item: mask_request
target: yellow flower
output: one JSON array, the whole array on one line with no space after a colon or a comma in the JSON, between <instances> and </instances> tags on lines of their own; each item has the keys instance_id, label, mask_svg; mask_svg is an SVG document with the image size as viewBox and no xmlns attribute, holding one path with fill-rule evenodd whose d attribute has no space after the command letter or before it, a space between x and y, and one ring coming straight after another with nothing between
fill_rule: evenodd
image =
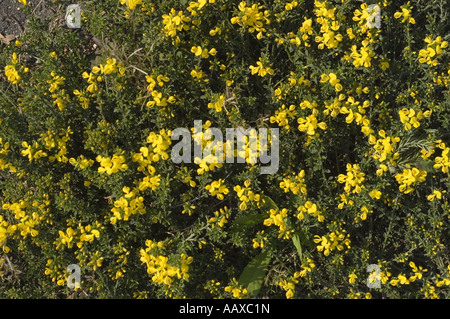
<instances>
[{"instance_id":1,"label":"yellow flower","mask_svg":"<svg viewBox=\"0 0 450 319\"><path fill-rule=\"evenodd\" d=\"M297 280L293 281L294 280L286 281L288 280L283 280L283 281L279 283L279 285L282 289L286 291L286 297L287 299L291 299L294 295L295 287L295 283L299 282Z\"/></svg>"},{"instance_id":2,"label":"yellow flower","mask_svg":"<svg viewBox=\"0 0 450 319\"><path fill-rule=\"evenodd\" d=\"M349 283L354 284L356 281L357 275L353 273L349 275Z\"/></svg>"},{"instance_id":3,"label":"yellow flower","mask_svg":"<svg viewBox=\"0 0 450 319\"><path fill-rule=\"evenodd\" d=\"M191 52L193 53L197 56L202 56L203 58L207 58L209 57L208 50L206 49L202 49L202 47L200 46L194 46L191 48Z\"/></svg>"},{"instance_id":4,"label":"yellow flower","mask_svg":"<svg viewBox=\"0 0 450 319\"><path fill-rule=\"evenodd\" d=\"M229 210L226 205L225 207L220 209L214 213L214 217L211 217L207 222L212 224L212 228L214 228L216 224L221 228L228 222L229 214Z\"/></svg>"},{"instance_id":5,"label":"yellow flower","mask_svg":"<svg viewBox=\"0 0 450 319\"><path fill-rule=\"evenodd\" d=\"M218 113L222 112L223 107L225 104L226 99L225 99L224 95L220 95L220 96L214 98L213 102L209 103L208 104L208 108L213 109Z\"/></svg>"},{"instance_id":6,"label":"yellow flower","mask_svg":"<svg viewBox=\"0 0 450 319\"><path fill-rule=\"evenodd\" d=\"M450 148L445 147L445 143L444 145L444 149L442 153L442 156L439 156L435 158L435 163L433 167L438 169L440 168L443 173L448 173L449 171L450 163L450 159L448 155L450 151Z\"/></svg>"},{"instance_id":7,"label":"yellow flower","mask_svg":"<svg viewBox=\"0 0 450 319\"><path fill-rule=\"evenodd\" d=\"M404 23L407 22L411 24L415 24L415 19L411 16L411 12L412 6L411 8L410 3L409 0L407 4L400 7L402 11L400 12L395 12L394 17L397 19L403 17L402 21L400 22Z\"/></svg>"},{"instance_id":8,"label":"yellow flower","mask_svg":"<svg viewBox=\"0 0 450 319\"><path fill-rule=\"evenodd\" d=\"M268 226L274 225L279 227L279 233L278 238L288 239L291 238L292 234L295 230L290 229L286 221L287 214L288 212L286 208L283 208L281 211L277 209L270 209L269 213L270 217L264 220L263 225Z\"/></svg>"},{"instance_id":9,"label":"yellow flower","mask_svg":"<svg viewBox=\"0 0 450 319\"><path fill-rule=\"evenodd\" d=\"M368 68L371 66L371 60L375 55L372 51L368 46L368 42L367 41L363 41L362 43L363 45L360 50L360 51L357 50L357 46L355 45L352 46L351 51L350 57L354 59L353 64L356 68L362 66Z\"/></svg>"},{"instance_id":10,"label":"yellow flower","mask_svg":"<svg viewBox=\"0 0 450 319\"><path fill-rule=\"evenodd\" d=\"M433 194L427 196L427 199L430 201L434 201L437 197L437 199L441 199L442 197L442 192L441 192L437 190L433 190Z\"/></svg>"},{"instance_id":11,"label":"yellow flower","mask_svg":"<svg viewBox=\"0 0 450 319\"><path fill-rule=\"evenodd\" d=\"M319 252L323 252L324 256L329 256L331 252L336 249L340 251L344 250L344 248L350 249L350 244L351 242L349 238L350 236L349 234L345 234L345 230L341 231L343 232L337 231L328 234L324 236L315 235L313 241L317 244L317 249Z\"/></svg>"},{"instance_id":12,"label":"yellow flower","mask_svg":"<svg viewBox=\"0 0 450 319\"><path fill-rule=\"evenodd\" d=\"M362 206L361 209L362 212L359 217L362 219L360 220L366 220L367 218L367 214L371 212L366 206Z\"/></svg>"},{"instance_id":13,"label":"yellow flower","mask_svg":"<svg viewBox=\"0 0 450 319\"><path fill-rule=\"evenodd\" d=\"M318 121L314 113L304 118L300 118L297 120L299 125L298 130L302 132L306 132L306 133L311 136L316 134L315 130L318 128L325 130L327 129L327 126L325 122L318 122Z\"/></svg>"},{"instance_id":14,"label":"yellow flower","mask_svg":"<svg viewBox=\"0 0 450 319\"><path fill-rule=\"evenodd\" d=\"M422 279L423 273L428 271L427 269L423 269L423 267L421 266L417 267L414 262L411 261L409 264L409 265L414 273L414 278Z\"/></svg>"},{"instance_id":15,"label":"yellow flower","mask_svg":"<svg viewBox=\"0 0 450 319\"><path fill-rule=\"evenodd\" d=\"M272 75L274 74L274 70L270 67L269 66L265 67L263 65L262 59L260 56L259 61L257 61L257 66L250 66L251 73L252 75L257 74L262 77L266 76L267 74Z\"/></svg>"},{"instance_id":16,"label":"yellow flower","mask_svg":"<svg viewBox=\"0 0 450 319\"><path fill-rule=\"evenodd\" d=\"M398 183L400 184L399 189L402 192L406 194L410 193L415 189L411 186L413 186L424 181L425 181L427 175L426 171L415 168L410 169L408 168L409 169L404 169L402 173L397 174L395 177Z\"/></svg>"},{"instance_id":17,"label":"yellow flower","mask_svg":"<svg viewBox=\"0 0 450 319\"><path fill-rule=\"evenodd\" d=\"M329 81L332 86L334 86L340 82L340 81L337 77L335 73L330 73L329 76Z\"/></svg>"},{"instance_id":18,"label":"yellow flower","mask_svg":"<svg viewBox=\"0 0 450 319\"><path fill-rule=\"evenodd\" d=\"M178 11L178 12L173 8L172 8L169 14L165 14L162 16L163 20L163 24L165 25L163 29L168 36L174 38L177 34L177 32L182 31L186 31L190 28L187 24L191 19L183 14L183 11Z\"/></svg>"},{"instance_id":19,"label":"yellow flower","mask_svg":"<svg viewBox=\"0 0 450 319\"><path fill-rule=\"evenodd\" d=\"M224 180L220 179L216 181L214 181L210 184L205 186L205 189L209 191L212 196L216 196L219 200L223 200L224 199L224 195L226 195L230 192L224 183Z\"/></svg>"},{"instance_id":20,"label":"yellow flower","mask_svg":"<svg viewBox=\"0 0 450 319\"><path fill-rule=\"evenodd\" d=\"M380 66L383 71L384 71L389 68L389 60L387 59L382 59L380 63Z\"/></svg>"},{"instance_id":21,"label":"yellow flower","mask_svg":"<svg viewBox=\"0 0 450 319\"><path fill-rule=\"evenodd\" d=\"M149 188L153 190L154 191L160 186L161 176L159 173L157 176L153 176L151 177L147 176L143 178L141 182L139 184L139 189L140 191L144 191Z\"/></svg>"},{"instance_id":22,"label":"yellow flower","mask_svg":"<svg viewBox=\"0 0 450 319\"><path fill-rule=\"evenodd\" d=\"M247 289L242 287L234 277L230 285L225 287L224 290L227 292L232 293L234 298L244 298L247 294L248 293Z\"/></svg>"},{"instance_id":23,"label":"yellow flower","mask_svg":"<svg viewBox=\"0 0 450 319\"><path fill-rule=\"evenodd\" d=\"M292 10L296 7L298 6L298 2L294 0L295 1L290 2L292 3L288 3L285 5L285 9L286 11L290 11Z\"/></svg>"},{"instance_id":24,"label":"yellow flower","mask_svg":"<svg viewBox=\"0 0 450 319\"><path fill-rule=\"evenodd\" d=\"M338 92L342 91L343 90L343 86L339 83L338 82L335 86L335 90Z\"/></svg>"},{"instance_id":25,"label":"yellow flower","mask_svg":"<svg viewBox=\"0 0 450 319\"><path fill-rule=\"evenodd\" d=\"M302 206L300 206L296 209L300 212L296 215L299 220L303 220L305 215L303 214L306 213L318 219L319 223L324 221L324 217L321 212L317 209L317 205L312 203L308 201Z\"/></svg>"},{"instance_id":26,"label":"yellow flower","mask_svg":"<svg viewBox=\"0 0 450 319\"><path fill-rule=\"evenodd\" d=\"M425 42L427 43L427 48L419 51L419 62L422 63L426 63L429 65L433 66L437 66L438 62L437 57L442 54L444 49L448 47L448 42L446 41L442 41L442 37L438 36L435 40L432 40L430 36L425 38Z\"/></svg>"},{"instance_id":27,"label":"yellow flower","mask_svg":"<svg viewBox=\"0 0 450 319\"><path fill-rule=\"evenodd\" d=\"M365 179L365 174L361 172L360 173L360 168L359 164L353 164L348 163L346 166L347 170L347 175L341 174L338 177L338 182L341 183L345 183L344 191L345 190L348 195L350 192L355 193L360 193L363 187L365 186L361 185L360 186ZM353 186L353 191L352 189Z\"/></svg>"},{"instance_id":28,"label":"yellow flower","mask_svg":"<svg viewBox=\"0 0 450 319\"><path fill-rule=\"evenodd\" d=\"M264 11L259 11L264 7L261 5L254 4L250 7L248 7L246 1L241 1L238 7L241 13L240 15L231 18L231 24L239 24L242 26L248 26L249 33L258 32L257 38L260 39L262 38L262 33L266 31L264 27L264 23L269 24L270 22L269 18L269 14L270 14L268 10Z\"/></svg>"},{"instance_id":29,"label":"yellow flower","mask_svg":"<svg viewBox=\"0 0 450 319\"><path fill-rule=\"evenodd\" d=\"M369 196L376 199L380 199L382 193L379 191L375 189L373 190L369 193Z\"/></svg>"},{"instance_id":30,"label":"yellow flower","mask_svg":"<svg viewBox=\"0 0 450 319\"><path fill-rule=\"evenodd\" d=\"M221 28L217 27L215 28L210 30L209 34L212 36L216 36L214 35L219 34L220 36L221 32Z\"/></svg>"},{"instance_id":31,"label":"yellow flower","mask_svg":"<svg viewBox=\"0 0 450 319\"><path fill-rule=\"evenodd\" d=\"M138 4L142 4L142 0L119 0L122 5L126 4L130 10L134 10L135 8Z\"/></svg>"},{"instance_id":32,"label":"yellow flower","mask_svg":"<svg viewBox=\"0 0 450 319\"><path fill-rule=\"evenodd\" d=\"M99 166L98 171L99 173L103 173L105 172L109 175L116 173L120 171L125 171L128 167L128 166L125 162L125 157L123 156L113 155L113 158L103 157L99 155L96 159L100 164L100 168Z\"/></svg>"},{"instance_id":33,"label":"yellow flower","mask_svg":"<svg viewBox=\"0 0 450 319\"><path fill-rule=\"evenodd\" d=\"M18 73L14 66L15 65L6 65L4 71L5 69L5 74L8 80L14 84L16 84L20 81L21 77Z\"/></svg>"}]
</instances>

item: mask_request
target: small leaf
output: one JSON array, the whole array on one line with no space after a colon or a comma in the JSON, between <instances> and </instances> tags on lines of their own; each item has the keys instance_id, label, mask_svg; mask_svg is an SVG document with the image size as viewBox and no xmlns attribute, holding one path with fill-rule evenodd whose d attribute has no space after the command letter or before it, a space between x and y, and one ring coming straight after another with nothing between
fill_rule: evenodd
<instances>
[{"instance_id":1,"label":"small leaf","mask_svg":"<svg viewBox=\"0 0 450 319\"><path fill-rule=\"evenodd\" d=\"M271 258L268 251L265 251L253 258L249 263L244 269L238 281L243 286L247 289L249 296L254 297L258 294L263 282L265 276L267 271L267 268L270 262Z\"/></svg>"},{"instance_id":2,"label":"small leaf","mask_svg":"<svg viewBox=\"0 0 450 319\"><path fill-rule=\"evenodd\" d=\"M246 214L235 219L233 223L234 225L239 226L251 226L257 224L262 223L267 216L263 216L265 215L258 213L254 213L256 214Z\"/></svg>"},{"instance_id":3,"label":"small leaf","mask_svg":"<svg viewBox=\"0 0 450 319\"><path fill-rule=\"evenodd\" d=\"M261 195L261 199L263 204L262 207L262 208L270 210L271 209L279 210L279 209L275 202L269 197L265 195Z\"/></svg>"},{"instance_id":4,"label":"small leaf","mask_svg":"<svg viewBox=\"0 0 450 319\"><path fill-rule=\"evenodd\" d=\"M424 170L430 173L432 173L436 172L436 169L434 167L435 162L434 161L426 160L420 160L415 163L415 165L416 167L422 170Z\"/></svg>"},{"instance_id":5,"label":"small leaf","mask_svg":"<svg viewBox=\"0 0 450 319\"><path fill-rule=\"evenodd\" d=\"M299 233L294 233L292 237L292 240L294 245L297 250L299 257L300 261L303 263L302 249L299 235L297 234Z\"/></svg>"}]
</instances>

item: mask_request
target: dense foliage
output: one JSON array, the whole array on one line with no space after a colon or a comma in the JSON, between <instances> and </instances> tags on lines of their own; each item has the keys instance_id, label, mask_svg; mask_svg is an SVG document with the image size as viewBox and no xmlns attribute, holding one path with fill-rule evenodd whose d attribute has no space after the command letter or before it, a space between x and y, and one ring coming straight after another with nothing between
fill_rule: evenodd
<instances>
[{"instance_id":1,"label":"dense foliage","mask_svg":"<svg viewBox=\"0 0 450 319\"><path fill-rule=\"evenodd\" d=\"M67 29L62 18L70 1L53 1L54 15L42 20L33 17L33 8L22 0L30 22L24 35L0 51L0 191L0 298L240 298L259 297L280 298L448 298L450 294L450 209L448 201L450 154L450 99L449 8L445 0L413 1L244 1L220 0L176 1L124 0L82 1L82 29ZM279 166L276 174L260 174L261 163L174 162L170 152L177 141L170 139L175 128L189 128L199 145L209 146L202 137L209 128L279 128ZM67 266L73 264L81 266L81 285L76 290L67 287ZM193 131L195 121L202 120L204 132Z\"/></svg>"}]
</instances>

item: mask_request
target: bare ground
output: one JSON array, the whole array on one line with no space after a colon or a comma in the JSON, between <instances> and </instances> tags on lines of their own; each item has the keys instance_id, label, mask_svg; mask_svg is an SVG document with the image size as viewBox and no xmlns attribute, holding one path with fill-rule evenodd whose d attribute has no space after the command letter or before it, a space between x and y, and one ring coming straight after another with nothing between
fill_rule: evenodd
<instances>
[{"instance_id":1,"label":"bare ground","mask_svg":"<svg viewBox=\"0 0 450 319\"><path fill-rule=\"evenodd\" d=\"M20 9L24 6L16 0L0 0L0 43L4 42L2 40L2 36L12 40L13 36L18 37L25 32L28 19L27 15ZM41 18L48 16L51 12L48 8L48 4L52 0L27 0L27 4L36 15L36 16Z\"/></svg>"}]
</instances>

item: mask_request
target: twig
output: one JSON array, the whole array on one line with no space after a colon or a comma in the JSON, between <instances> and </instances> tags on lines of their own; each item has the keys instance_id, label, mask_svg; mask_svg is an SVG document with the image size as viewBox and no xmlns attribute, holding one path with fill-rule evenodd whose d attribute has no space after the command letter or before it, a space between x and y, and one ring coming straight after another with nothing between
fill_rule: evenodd
<instances>
[{"instance_id":1,"label":"twig","mask_svg":"<svg viewBox=\"0 0 450 319\"><path fill-rule=\"evenodd\" d=\"M44 0L40 0L40 1L33 10L32 13L33 15L34 13L39 6L40 6L43 1Z\"/></svg>"},{"instance_id":2,"label":"twig","mask_svg":"<svg viewBox=\"0 0 450 319\"><path fill-rule=\"evenodd\" d=\"M132 65L128 66L131 67L135 69L136 70L137 70L146 75L148 75L148 73Z\"/></svg>"},{"instance_id":3,"label":"twig","mask_svg":"<svg viewBox=\"0 0 450 319\"><path fill-rule=\"evenodd\" d=\"M169 209L171 209L183 206L186 204L190 203L194 201L198 200L207 196L206 194L202 194L204 195L197 196L197 197L180 204L174 206L170 206Z\"/></svg>"},{"instance_id":4,"label":"twig","mask_svg":"<svg viewBox=\"0 0 450 319\"><path fill-rule=\"evenodd\" d=\"M13 274L15 271L15 270L10 260L7 255L8 254L4 254L4 258L5 257L12 272Z\"/></svg>"},{"instance_id":5,"label":"twig","mask_svg":"<svg viewBox=\"0 0 450 319\"><path fill-rule=\"evenodd\" d=\"M132 56L143 49L144 48L140 48L135 51L129 56L128 56L127 60Z\"/></svg>"}]
</instances>

